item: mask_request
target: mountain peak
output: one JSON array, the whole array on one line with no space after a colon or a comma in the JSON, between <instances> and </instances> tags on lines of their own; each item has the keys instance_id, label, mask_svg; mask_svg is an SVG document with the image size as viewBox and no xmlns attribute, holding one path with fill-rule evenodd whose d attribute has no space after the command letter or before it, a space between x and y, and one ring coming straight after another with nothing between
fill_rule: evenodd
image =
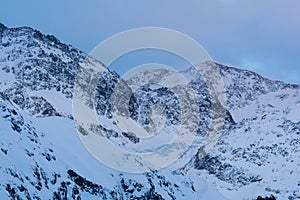
<instances>
[{"instance_id":1,"label":"mountain peak","mask_svg":"<svg viewBox=\"0 0 300 200\"><path fill-rule=\"evenodd\" d=\"M0 22L0 32L1 32L6 29L8 28L3 24Z\"/></svg>"}]
</instances>

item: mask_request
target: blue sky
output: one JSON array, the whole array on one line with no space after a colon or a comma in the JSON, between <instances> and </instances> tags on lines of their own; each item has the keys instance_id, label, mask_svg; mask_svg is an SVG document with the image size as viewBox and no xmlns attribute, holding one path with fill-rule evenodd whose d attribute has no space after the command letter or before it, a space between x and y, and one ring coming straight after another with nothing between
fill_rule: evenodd
<instances>
[{"instance_id":1,"label":"blue sky","mask_svg":"<svg viewBox=\"0 0 300 200\"><path fill-rule=\"evenodd\" d=\"M266 0L262 1L254 0L250 1L226 0L192 0L188 1L172 0L153 0L149 1L135 0L114 0L110 1L98 0L89 0L85 1L73 0L58 1L60 0L44 1L37 0L23 1L11 0L1 2L0 13L0 21L9 27L30 26L45 33L54 35L64 42L72 45L88 53L100 42L112 35L128 29L140 27L151 26L170 28L185 33L200 43L208 52L212 58L218 62L252 70L272 79L281 80L292 83L300 83L300 11L300 0ZM174 65L175 68L186 67L187 63L176 57L165 53L149 50L124 56L115 62L112 67L122 73L133 66L149 62L159 62L165 64Z\"/></svg>"}]
</instances>

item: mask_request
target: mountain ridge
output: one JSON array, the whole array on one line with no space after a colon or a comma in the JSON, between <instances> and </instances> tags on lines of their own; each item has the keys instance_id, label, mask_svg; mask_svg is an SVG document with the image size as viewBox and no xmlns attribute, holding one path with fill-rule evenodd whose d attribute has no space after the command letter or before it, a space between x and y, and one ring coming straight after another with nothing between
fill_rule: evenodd
<instances>
[{"instance_id":1,"label":"mountain ridge","mask_svg":"<svg viewBox=\"0 0 300 200\"><path fill-rule=\"evenodd\" d=\"M205 122L200 126L196 141L191 145L190 156L184 156L179 164L172 166L171 171L167 169L137 176L112 172L102 165L101 169L115 178L116 183L107 184L100 178L95 178L95 184L92 179L97 175L86 174L87 178L80 175L86 173L84 169L66 157L61 146L56 148L50 147L56 144L50 140L58 141L59 136L48 127L52 123L56 123L62 129L73 134L68 139L76 136L76 129L69 124L73 121L71 102L74 82L81 63L87 59L90 63L102 64L74 47L62 43L53 36L47 36L31 28L5 28L0 23L1 36L0 51L1 103L3 110L0 129L2 137L1 150L2 162L12 167L0 166L1 172L7 179L1 181L0 197L9 195L13 198L30 196L32 198L47 194L55 198L88 198L100 196L104 199L136 198L145 199L179 199L184 196L197 199L206 184L196 181L199 177L203 178L229 199L254 199L260 195L273 195L279 199L295 199L299 197L299 183L293 176L298 173L300 156L297 150L300 146L300 131L297 114L300 102L298 85L269 80L253 72L226 66L216 63L207 63L216 65L223 79L227 98L227 118L220 138L214 149L202 158L197 153L209 126ZM113 88L120 76L108 69L101 78L97 87L96 102L97 113L100 119L104 119L108 122L99 127L112 142L119 143L130 148L143 145L143 141L137 139L132 135L121 131L115 127L111 113L109 101ZM168 109L170 126L178 123L176 106L173 106L177 99L162 88L154 89L142 88L135 95L131 102L131 117L142 125L150 120L147 107L155 102L159 102ZM190 77L189 81L199 101L202 122L208 121L211 102L204 81L190 68L180 73ZM46 167L48 162L53 163L55 169L59 169L60 177ZM17 163L18 158L29 166L26 172ZM161 95L152 95L150 101L144 98L155 93ZM79 153L88 156L82 147ZM210 192L220 198L224 198L216 192ZM181 172L176 166L183 167L189 163ZM33 125L27 125L24 121L32 121ZM9 152L15 152L23 157L15 156ZM19 142L24 149L15 146ZM47 138L50 134L57 138ZM88 158L90 162L95 163L92 158ZM31 166L26 159L35 164ZM49 182L56 180L50 187ZM31 151L24 146L32 147ZM174 176L175 172L182 175ZM70 152L69 157L75 157ZM58 128L55 132L62 132ZM89 171L94 169L88 166ZM32 129L37 129L35 134ZM63 165L67 170L62 170ZM87 162L81 158L81 162ZM11 139L9 135L14 135Z\"/></svg>"}]
</instances>

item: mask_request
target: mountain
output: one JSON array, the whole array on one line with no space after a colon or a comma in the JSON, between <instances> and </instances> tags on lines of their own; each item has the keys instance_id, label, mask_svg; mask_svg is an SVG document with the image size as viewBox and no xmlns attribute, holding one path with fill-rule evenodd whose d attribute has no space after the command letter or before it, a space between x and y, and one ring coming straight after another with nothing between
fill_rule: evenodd
<instances>
[{"instance_id":1,"label":"mountain","mask_svg":"<svg viewBox=\"0 0 300 200\"><path fill-rule=\"evenodd\" d=\"M300 199L300 167L300 118L298 114L300 107L299 85L288 84L278 81L272 81L252 72L209 62L202 64L215 66L223 79L227 100L224 106L225 114L225 122L223 128L218 132L220 136L218 142L210 152L202 154L202 144L209 128L208 123L211 117L211 107L214 103L211 98L206 84L193 67L178 73L186 77L196 94L197 105L201 111L198 131L194 133L195 139L188 151L174 164L169 167L140 174L124 173L109 168L97 161L83 146L78 136L72 111L72 100L75 80L82 63L87 62L104 67L101 63L70 45L66 45L53 36L46 35L29 27L9 28L0 23L0 142L0 174L0 199L177 199L255 199L259 196L273 196L277 199ZM166 88L147 84L135 91L129 102L129 117L144 127L152 124L150 106L157 105L164 107L166 114L166 125L162 135L148 140L142 140L133 133L117 129L112 112L111 97L120 77L117 73L106 69L97 84L95 100L95 108L98 118L106 122L97 126L111 142L118 144L125 148L139 148L146 147L153 151L167 139L172 136L172 129L182 122L177 97ZM159 75L154 78L160 80Z\"/></svg>"}]
</instances>

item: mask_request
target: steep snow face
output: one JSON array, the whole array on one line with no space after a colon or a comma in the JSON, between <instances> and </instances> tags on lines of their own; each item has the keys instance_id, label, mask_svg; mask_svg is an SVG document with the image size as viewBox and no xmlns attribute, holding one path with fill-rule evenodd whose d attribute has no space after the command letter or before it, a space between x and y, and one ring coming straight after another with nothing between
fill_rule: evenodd
<instances>
[{"instance_id":1,"label":"steep snow face","mask_svg":"<svg viewBox=\"0 0 300 200\"><path fill-rule=\"evenodd\" d=\"M1 164L0 169L0 199L43 199L47 198L56 199L80 199L180 199L184 198L193 199L226 199L222 195L204 182L193 179L180 174L174 174L168 169L141 174L124 174L106 167L99 162L90 155L83 146L77 135L74 123L71 119L59 117L37 118L32 117L1 99L0 102L0 137L1 145L0 160Z\"/></svg>"},{"instance_id":2,"label":"steep snow face","mask_svg":"<svg viewBox=\"0 0 300 200\"><path fill-rule=\"evenodd\" d=\"M223 134L212 152L204 158L200 159L196 156L194 161L195 173L204 178L215 186L218 190L230 199L253 198L259 194L269 196L273 195L279 199L298 199L300 196L300 184L299 180L300 168L300 118L298 113L300 112L300 105L299 86L284 84L280 82L276 82L272 85L270 81L261 78L261 87L255 91L249 90L245 87L239 102L230 107L231 114L236 124L233 125ZM233 90L232 97L234 102L237 102L236 94L240 93L241 90ZM243 75L241 72L238 78L226 81L231 85ZM253 80L252 76L245 76L243 81ZM236 69L231 69L233 75L236 76ZM249 87L258 83L253 84L250 82ZM243 101L246 96L250 97ZM265 83L269 82L269 86ZM239 87L243 86L243 82Z\"/></svg>"},{"instance_id":3,"label":"steep snow face","mask_svg":"<svg viewBox=\"0 0 300 200\"><path fill-rule=\"evenodd\" d=\"M299 107L300 103L299 86L266 79L255 73L214 63L207 63L203 65L216 65L222 77L227 97L225 123L222 130L218 133L221 137L212 151L200 156L202 143L207 135L211 118L211 107L213 102L205 82L193 67L180 73L186 77L196 96L200 112L199 128L195 133L195 139L189 149L178 161L168 168L143 174L128 174L118 172L106 167L91 156L82 145L77 135L72 115L72 95L75 79L81 64L85 62L94 65L103 65L71 46L63 44L53 36L44 35L37 31L27 27L10 29L0 24L0 109L0 135L1 139L0 166L0 199L11 198L62 198L75 199L79 196L83 199L135 199L226 199L223 195L230 199L255 199L260 195L273 195L279 199L297 199L300 195L299 169L300 157L299 152L300 142ZM177 97L168 89L157 85L145 85L132 94L129 104L130 118L145 127L152 125L150 107L158 104L166 114L166 125L160 134L150 140L142 140L134 134L119 129L112 115L111 95L120 77L114 72L107 70L100 79L96 90L95 107L100 123L95 129L105 132L106 137L113 143L131 151L142 149L155 149L170 139L179 126L181 118Z\"/></svg>"},{"instance_id":4,"label":"steep snow face","mask_svg":"<svg viewBox=\"0 0 300 200\"><path fill-rule=\"evenodd\" d=\"M252 72L222 65L217 64L224 81L227 99L226 107L230 113L233 123L223 129L223 133L214 149L209 154L204 157L199 157L197 154L186 167L185 170L193 174L192 176L198 176L203 178L208 182L212 184L223 194L230 199L255 199L258 195L267 196L273 195L278 199L298 199L300 195L299 169L300 163L299 144L300 140L299 129L299 102L300 98L299 93L300 89L298 85L286 84L279 81L272 81L262 77ZM191 68L183 73L194 81L199 79L195 74L195 69Z\"/></svg>"}]
</instances>

